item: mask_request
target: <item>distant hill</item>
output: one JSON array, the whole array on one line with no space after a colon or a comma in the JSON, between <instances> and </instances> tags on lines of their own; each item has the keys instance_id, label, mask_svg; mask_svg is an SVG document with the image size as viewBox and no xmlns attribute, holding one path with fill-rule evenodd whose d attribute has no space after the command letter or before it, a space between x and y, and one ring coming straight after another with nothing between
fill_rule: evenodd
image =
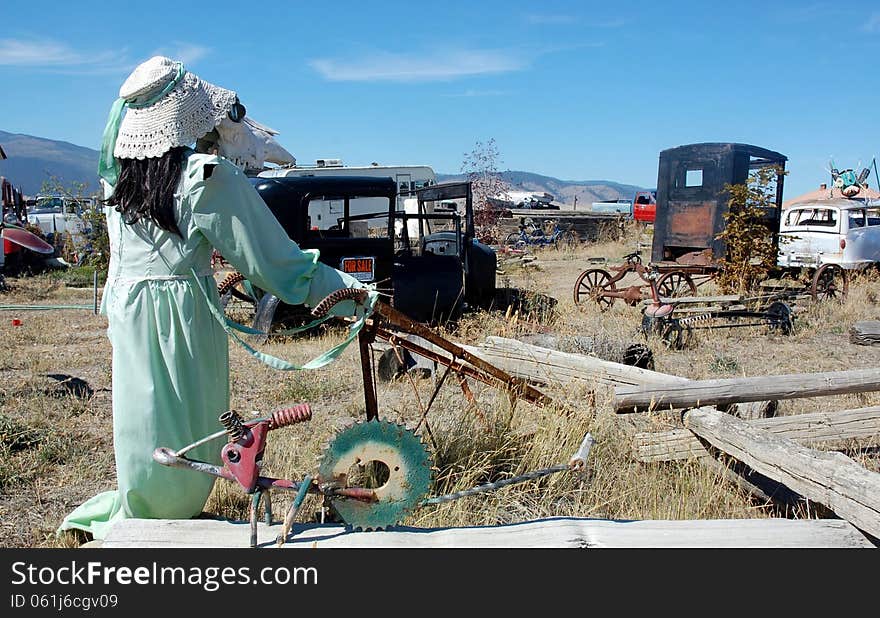
<instances>
[{"instance_id":1,"label":"distant hill","mask_svg":"<svg viewBox=\"0 0 880 618\"><path fill-rule=\"evenodd\" d=\"M97 173L99 151L61 141L0 131L0 143L9 158L0 162L0 175L5 176L16 188L20 188L26 195L33 196L38 193L44 181L55 175L67 186L74 181L87 183L86 193L91 194L98 190ZM506 171L500 173L512 190L552 193L558 203L574 205L576 196L578 206L586 207L594 201L624 199L631 199L642 187L605 180L570 181L523 171ZM465 179L463 174L437 174L438 182Z\"/></svg>"},{"instance_id":2,"label":"distant hill","mask_svg":"<svg viewBox=\"0 0 880 618\"><path fill-rule=\"evenodd\" d=\"M86 182L86 194L92 194L98 191L97 167L99 155L98 151L69 143L21 134L16 134L0 131L0 143L9 159L0 160L0 176L4 176L15 187L22 190L25 195L34 197L39 191L44 181L49 180L50 176L56 176L64 186L70 186L71 182Z\"/></svg>"},{"instance_id":3,"label":"distant hill","mask_svg":"<svg viewBox=\"0 0 880 618\"><path fill-rule=\"evenodd\" d=\"M556 202L569 205L574 205L576 196L578 206L586 208L591 203L597 201L623 199L632 199L636 192L647 188L605 180L587 180L579 181L563 180L534 173L519 171L505 171L500 173L501 177L510 185L510 190L519 191L545 192L554 196ZM438 182L461 180L466 176L462 174L437 174Z\"/></svg>"}]
</instances>

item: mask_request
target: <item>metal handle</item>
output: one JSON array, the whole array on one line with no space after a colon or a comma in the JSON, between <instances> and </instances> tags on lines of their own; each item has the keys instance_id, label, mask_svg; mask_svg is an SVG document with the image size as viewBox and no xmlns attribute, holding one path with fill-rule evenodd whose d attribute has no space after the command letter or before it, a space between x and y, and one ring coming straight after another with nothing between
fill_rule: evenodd
<instances>
[{"instance_id":1,"label":"metal handle","mask_svg":"<svg viewBox=\"0 0 880 618\"><path fill-rule=\"evenodd\" d=\"M586 460L592 447L595 442L595 440L590 433L587 433L584 438L578 449L569 461L569 468L573 471L582 471L586 465Z\"/></svg>"}]
</instances>

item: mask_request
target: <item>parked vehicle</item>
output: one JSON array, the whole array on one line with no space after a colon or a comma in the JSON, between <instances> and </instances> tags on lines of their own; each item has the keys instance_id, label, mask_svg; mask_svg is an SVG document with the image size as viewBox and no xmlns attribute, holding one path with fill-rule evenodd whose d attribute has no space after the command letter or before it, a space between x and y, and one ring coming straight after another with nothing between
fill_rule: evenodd
<instances>
[{"instance_id":1,"label":"parked vehicle","mask_svg":"<svg viewBox=\"0 0 880 618\"><path fill-rule=\"evenodd\" d=\"M633 218L637 221L648 224L653 224L656 216L656 191L640 191L636 193L633 202Z\"/></svg>"},{"instance_id":2,"label":"parked vehicle","mask_svg":"<svg viewBox=\"0 0 880 618\"><path fill-rule=\"evenodd\" d=\"M709 270L717 268L718 261L726 256L726 245L719 235L725 228L730 196L725 189L725 185L746 184L751 171L771 165L783 172L787 158L783 154L753 145L738 143L699 143L661 150L659 161L656 206L651 261L662 266L676 267L684 265ZM761 222L774 237L779 227L782 201L784 174L778 173L775 184L776 196L775 205L766 211Z\"/></svg>"},{"instance_id":3,"label":"parked vehicle","mask_svg":"<svg viewBox=\"0 0 880 618\"><path fill-rule=\"evenodd\" d=\"M880 263L880 204L873 205L861 200L839 198L797 204L788 209L782 219L779 230L780 240L778 265L787 268L802 267L817 268L825 264L834 264L848 270L856 270Z\"/></svg>"},{"instance_id":4,"label":"parked vehicle","mask_svg":"<svg viewBox=\"0 0 880 618\"><path fill-rule=\"evenodd\" d=\"M618 199L616 200L608 200L593 202L590 209L592 212L601 213L620 214L629 217L631 217L633 213L633 203L631 200L623 199Z\"/></svg>"},{"instance_id":5,"label":"parked vehicle","mask_svg":"<svg viewBox=\"0 0 880 618\"><path fill-rule=\"evenodd\" d=\"M417 321L430 323L457 318L467 305L486 305L494 298L496 260L494 250L474 240L472 199L469 183L452 183L425 187L414 192L415 208L397 211L398 185L391 177L323 176L301 177L252 178L254 186L290 237L305 249L319 249L321 261L366 283L374 283L379 290L389 295L393 306ZM306 315L304 308L287 306L272 294L266 294L234 272L219 285L222 298L236 297L254 305L254 327L266 333L275 324L289 317L298 319ZM341 215L332 226L322 230L312 224L315 213L322 213L327 200L342 204ZM371 212L362 212L365 203L383 204ZM440 203L459 203L462 208L437 208Z\"/></svg>"},{"instance_id":6,"label":"parked vehicle","mask_svg":"<svg viewBox=\"0 0 880 618\"><path fill-rule=\"evenodd\" d=\"M37 226L50 242L53 242L55 235L69 233L75 237L82 236L87 230L87 226L82 216L84 212L96 206L91 198L76 198L54 195L37 195L34 205L28 211L27 222L32 225Z\"/></svg>"},{"instance_id":7,"label":"parked vehicle","mask_svg":"<svg viewBox=\"0 0 880 618\"><path fill-rule=\"evenodd\" d=\"M279 167L263 171L258 174L260 178L350 176L382 178L393 178L397 189L396 210L404 211L404 200L406 195L413 191L436 184L436 177L432 167L421 165L405 165L397 166L389 165L345 166L340 159L318 159L315 165L298 165ZM313 206L314 215L311 224L318 229L327 229L336 224L336 219L342 216L343 204L338 200L327 200L320 203L316 202ZM352 214L364 214L382 209L382 198L362 198L349 204Z\"/></svg>"}]
</instances>

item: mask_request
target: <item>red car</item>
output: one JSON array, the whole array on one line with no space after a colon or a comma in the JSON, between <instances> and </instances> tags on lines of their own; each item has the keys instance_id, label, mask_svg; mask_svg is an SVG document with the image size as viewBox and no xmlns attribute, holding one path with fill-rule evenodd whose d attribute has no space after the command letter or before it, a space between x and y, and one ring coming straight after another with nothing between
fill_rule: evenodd
<instances>
[{"instance_id":1,"label":"red car","mask_svg":"<svg viewBox=\"0 0 880 618\"><path fill-rule=\"evenodd\" d=\"M653 224L655 220L656 210L656 191L641 191L636 193L633 203L633 216L636 221Z\"/></svg>"}]
</instances>

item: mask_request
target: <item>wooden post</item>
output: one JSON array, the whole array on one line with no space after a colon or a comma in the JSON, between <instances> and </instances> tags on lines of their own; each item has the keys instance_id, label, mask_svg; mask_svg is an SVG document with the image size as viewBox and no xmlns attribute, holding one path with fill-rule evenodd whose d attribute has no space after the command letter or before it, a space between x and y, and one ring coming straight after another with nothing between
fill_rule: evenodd
<instances>
[{"instance_id":1,"label":"wooden post","mask_svg":"<svg viewBox=\"0 0 880 618\"><path fill-rule=\"evenodd\" d=\"M562 352L502 337L490 336L481 347L463 346L474 354L478 355L518 377L545 384L553 382L563 383L580 382L593 385L597 383L617 387L636 387L657 388L665 392L670 385L684 385L694 383L690 379L578 354ZM727 411L742 418L758 418L771 415L775 412L776 401L757 401L747 403L735 404Z\"/></svg>"},{"instance_id":2,"label":"wooden post","mask_svg":"<svg viewBox=\"0 0 880 618\"><path fill-rule=\"evenodd\" d=\"M682 384L672 384L634 388L619 387L615 390L614 407L618 413L636 412L663 408L676 409L714 405L723 405L741 402L799 398L875 391L880 390L880 368L821 373L780 375L726 379L694 381Z\"/></svg>"},{"instance_id":3,"label":"wooden post","mask_svg":"<svg viewBox=\"0 0 880 618\"><path fill-rule=\"evenodd\" d=\"M804 447L789 439L775 436L744 421L710 408L698 408L685 412L683 419L686 427L715 447L747 465L760 474L777 481L810 500L823 504L858 528L875 537L880 537L880 474L868 470L848 457L838 452L822 452Z\"/></svg>"}]
</instances>

